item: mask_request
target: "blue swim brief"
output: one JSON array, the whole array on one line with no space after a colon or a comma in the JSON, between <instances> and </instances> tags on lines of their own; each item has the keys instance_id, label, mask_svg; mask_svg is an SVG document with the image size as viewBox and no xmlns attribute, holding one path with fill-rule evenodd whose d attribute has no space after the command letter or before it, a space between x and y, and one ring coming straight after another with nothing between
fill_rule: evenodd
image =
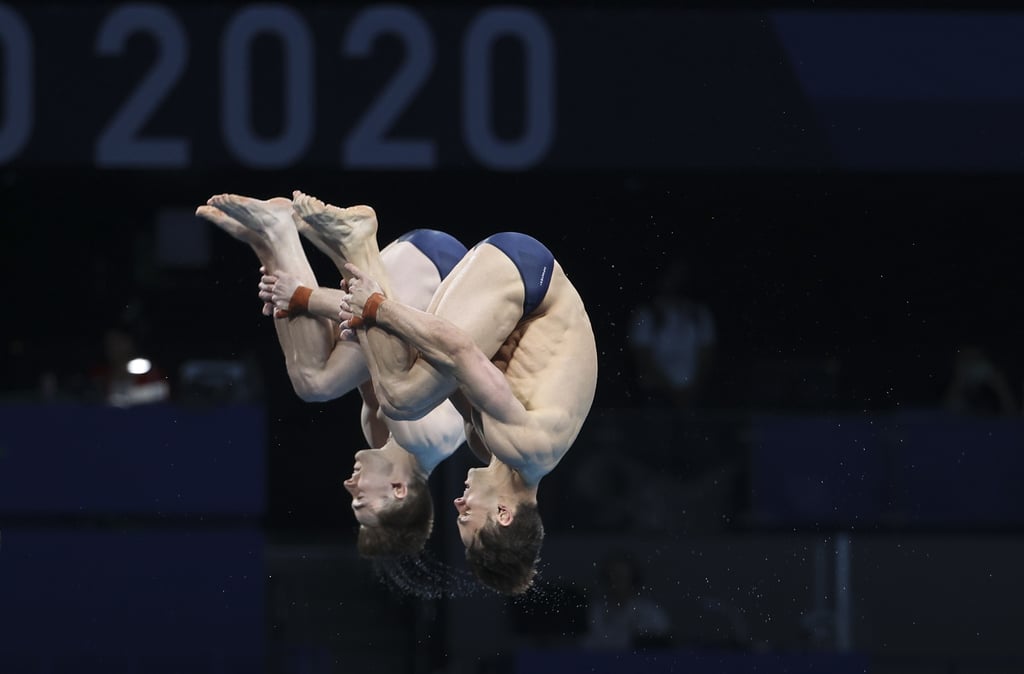
<instances>
[{"instance_id":1,"label":"blue swim brief","mask_svg":"<svg viewBox=\"0 0 1024 674\"><path fill-rule=\"evenodd\" d=\"M488 243L502 250L516 266L524 283L525 291L523 314L528 315L540 305L549 287L554 261L552 253L542 244L531 236L515 232L501 232L485 239L480 243Z\"/></svg>"},{"instance_id":2,"label":"blue swim brief","mask_svg":"<svg viewBox=\"0 0 1024 674\"><path fill-rule=\"evenodd\" d=\"M467 248L453 236L437 230L427 229L417 229L406 233L399 237L396 241L407 241L413 244L431 260L437 269L442 280L446 277L467 252Z\"/></svg>"}]
</instances>

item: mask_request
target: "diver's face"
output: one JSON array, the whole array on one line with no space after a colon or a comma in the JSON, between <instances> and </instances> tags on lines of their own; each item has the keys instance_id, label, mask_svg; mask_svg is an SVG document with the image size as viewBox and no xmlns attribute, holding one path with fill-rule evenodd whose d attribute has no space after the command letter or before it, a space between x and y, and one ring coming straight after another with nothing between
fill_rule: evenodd
<instances>
[{"instance_id":1,"label":"diver's face","mask_svg":"<svg viewBox=\"0 0 1024 674\"><path fill-rule=\"evenodd\" d=\"M458 514L457 521L461 539L466 547L471 547L478 533L487 522L488 514L498 510L498 504L497 491L492 483L491 474L487 469L473 468L468 471L463 495L455 498L453 502Z\"/></svg>"},{"instance_id":2,"label":"diver's face","mask_svg":"<svg viewBox=\"0 0 1024 674\"><path fill-rule=\"evenodd\" d=\"M357 521L364 526L377 526L380 512L391 503L393 497L392 480L392 464L378 450L368 449L356 452L352 476L344 481L344 486L352 497L352 508Z\"/></svg>"}]
</instances>

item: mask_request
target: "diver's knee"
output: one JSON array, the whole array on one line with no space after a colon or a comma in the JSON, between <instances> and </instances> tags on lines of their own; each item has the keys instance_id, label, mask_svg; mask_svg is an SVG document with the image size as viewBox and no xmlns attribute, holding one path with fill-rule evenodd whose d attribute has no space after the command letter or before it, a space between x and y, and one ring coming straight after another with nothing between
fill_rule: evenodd
<instances>
[{"instance_id":1,"label":"diver's knee","mask_svg":"<svg viewBox=\"0 0 1024 674\"><path fill-rule=\"evenodd\" d=\"M288 373L295 393L302 401L310 403L325 402L332 399L335 394L329 388L323 385L322 378L313 376L305 372L299 372L295 373Z\"/></svg>"},{"instance_id":2,"label":"diver's knee","mask_svg":"<svg viewBox=\"0 0 1024 674\"><path fill-rule=\"evenodd\" d=\"M392 419L402 421L415 420L421 418L429 411L431 407L425 407L422 396L418 395L410 388L400 384L387 386L375 382L374 388L381 409L385 415Z\"/></svg>"}]
</instances>

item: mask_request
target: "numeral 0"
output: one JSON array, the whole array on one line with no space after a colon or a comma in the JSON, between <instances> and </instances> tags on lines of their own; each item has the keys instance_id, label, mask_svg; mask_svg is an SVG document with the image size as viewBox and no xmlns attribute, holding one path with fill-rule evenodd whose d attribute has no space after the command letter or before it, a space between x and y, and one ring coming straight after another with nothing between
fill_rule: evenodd
<instances>
[{"instance_id":1,"label":"numeral 0","mask_svg":"<svg viewBox=\"0 0 1024 674\"><path fill-rule=\"evenodd\" d=\"M8 161L19 153L30 137L33 119L33 94L32 87L34 63L31 34L27 26L18 15L6 6L0 5L0 46L3 50L2 97L5 114L0 131L0 163Z\"/></svg>"},{"instance_id":2,"label":"numeral 0","mask_svg":"<svg viewBox=\"0 0 1024 674\"><path fill-rule=\"evenodd\" d=\"M552 143L554 135L555 72L553 40L546 26L535 13L517 8L497 8L481 13L472 23L465 40L462 60L464 71L463 126L466 143L478 161L492 168L501 169L524 169L542 159ZM526 60L525 84L526 124L522 136L512 141L503 141L494 134L491 124L491 90L490 65L494 42L503 35L518 38L525 48Z\"/></svg>"},{"instance_id":3,"label":"numeral 0","mask_svg":"<svg viewBox=\"0 0 1024 674\"><path fill-rule=\"evenodd\" d=\"M313 39L301 17L293 9L280 5L249 7L232 18L222 45L222 128L229 148L247 166L262 168L278 168L290 165L305 152L313 136ZM251 40L259 33L274 35L281 39L286 67L284 81L285 91L280 98L285 113L283 131L277 138L268 140L257 137L253 131L249 113L255 106L250 83L251 64L249 58Z\"/></svg>"}]
</instances>

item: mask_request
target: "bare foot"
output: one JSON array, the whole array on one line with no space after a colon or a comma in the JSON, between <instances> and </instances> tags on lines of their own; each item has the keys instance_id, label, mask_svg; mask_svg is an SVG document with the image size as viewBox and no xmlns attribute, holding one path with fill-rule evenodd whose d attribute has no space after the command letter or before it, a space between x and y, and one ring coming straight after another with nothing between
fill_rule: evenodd
<instances>
[{"instance_id":1,"label":"bare foot","mask_svg":"<svg viewBox=\"0 0 1024 674\"><path fill-rule=\"evenodd\" d=\"M208 205L201 205L196 210L196 215L214 224L235 238L251 245L257 245L260 243L253 232L236 220L214 206Z\"/></svg>"},{"instance_id":2,"label":"bare foot","mask_svg":"<svg viewBox=\"0 0 1024 674\"><path fill-rule=\"evenodd\" d=\"M338 249L328 241L322 238L316 230L310 225L293 209L292 214L292 219L295 226L300 235L314 245L318 250L332 259L338 267L344 264L344 259Z\"/></svg>"},{"instance_id":3,"label":"bare foot","mask_svg":"<svg viewBox=\"0 0 1024 674\"><path fill-rule=\"evenodd\" d=\"M368 206L360 205L347 208L342 208L327 204L315 198L296 190L293 194L292 206L301 219L310 226L319 238L321 243L337 247L346 258L353 248L368 240L375 240L377 229L377 219L374 210ZM320 244L300 229L316 246Z\"/></svg>"},{"instance_id":4,"label":"bare foot","mask_svg":"<svg viewBox=\"0 0 1024 674\"><path fill-rule=\"evenodd\" d=\"M278 197L267 200L260 200L244 196L231 194L220 194L210 198L207 204L218 209L260 237L274 239L291 225L291 203L287 198Z\"/></svg>"}]
</instances>

